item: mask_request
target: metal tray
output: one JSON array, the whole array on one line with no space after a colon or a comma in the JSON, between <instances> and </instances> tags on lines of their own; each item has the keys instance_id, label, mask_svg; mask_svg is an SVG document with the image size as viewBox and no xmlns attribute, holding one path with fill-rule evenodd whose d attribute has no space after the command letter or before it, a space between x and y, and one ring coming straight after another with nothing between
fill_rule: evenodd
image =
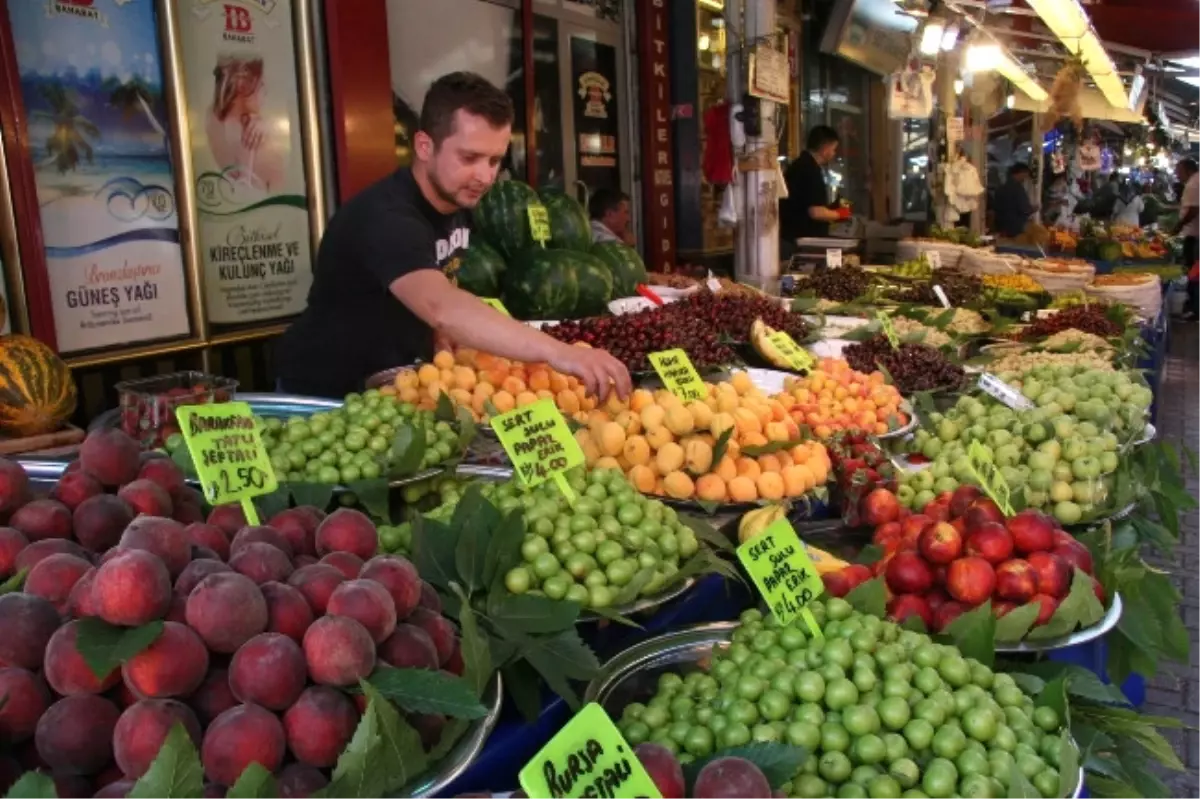
<instances>
[{"instance_id":1,"label":"metal tray","mask_svg":"<svg viewBox=\"0 0 1200 799\"><path fill-rule=\"evenodd\" d=\"M437 764L434 769L403 788L397 795L404 797L430 797L440 795L443 790L465 772L482 751L487 740L499 718L503 702L502 678L497 671L482 700L488 710L487 715L472 722L468 730L451 749L445 758Z\"/></svg>"},{"instance_id":2,"label":"metal tray","mask_svg":"<svg viewBox=\"0 0 1200 799\"><path fill-rule=\"evenodd\" d=\"M247 402L255 414L266 417L286 417L296 415L309 415L322 411L335 410L343 405L341 401L298 395L250 392L234 394L233 400ZM120 426L120 408L114 408L97 415L88 426L88 431L116 428Z\"/></svg>"},{"instance_id":3,"label":"metal tray","mask_svg":"<svg viewBox=\"0 0 1200 799\"><path fill-rule=\"evenodd\" d=\"M1031 642L1025 641L1014 643L996 643L995 651L999 653L1020 653L1045 652L1074 646L1094 640L1108 633L1119 623L1123 610L1123 605L1119 592L1114 594L1109 609L1101 621L1094 625L1062 637Z\"/></svg>"},{"instance_id":4,"label":"metal tray","mask_svg":"<svg viewBox=\"0 0 1200 799\"><path fill-rule=\"evenodd\" d=\"M641 598L625 605L612 607L607 610L620 615L629 618L637 614L655 610L661 606L681 596L693 587L696 582L696 578L690 577L654 596ZM595 614L584 608L581 613L577 623L589 623L606 621L606 617Z\"/></svg>"}]
</instances>

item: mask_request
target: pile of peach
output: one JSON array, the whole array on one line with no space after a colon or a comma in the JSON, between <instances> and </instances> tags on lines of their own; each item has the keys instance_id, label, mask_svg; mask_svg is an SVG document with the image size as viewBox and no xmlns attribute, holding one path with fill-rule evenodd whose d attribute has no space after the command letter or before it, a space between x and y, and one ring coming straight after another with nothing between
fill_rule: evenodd
<instances>
[{"instance_id":1,"label":"pile of peach","mask_svg":"<svg viewBox=\"0 0 1200 799\"><path fill-rule=\"evenodd\" d=\"M842 359L822 358L816 369L805 377L789 378L785 384L785 391L776 396L796 423L808 425L819 438L826 439L838 430L857 429L877 436L908 424L908 416L901 408L901 396L895 387L887 384L882 372L874 372L868 375L854 370Z\"/></svg>"},{"instance_id":2,"label":"pile of peach","mask_svg":"<svg viewBox=\"0 0 1200 799\"><path fill-rule=\"evenodd\" d=\"M261 526L247 526L238 506L216 507L205 521L182 522L200 513L199 501L170 460L141 454L135 441L119 431L103 431L86 439L77 468L63 476L50 499L30 500L28 478L20 466L0 459L0 539L0 579L25 572L24 590L0 596L0 740L10 746L0 758L0 792L26 769L41 768L55 779L59 796L124 796L149 767L171 727L182 723L198 748L212 795L221 795L253 761L276 774L281 796L308 796L321 788L360 720L360 707L344 690L370 674L378 664L462 673L462 660L455 628L441 614L438 596L403 557L377 555L377 532L366 515L345 508L327 516L315 508L286 509ZM103 676L95 674L78 650L76 637L85 616L131 629L161 619L164 629L149 646ZM410 716L428 749L438 740L444 719L439 716Z\"/></svg>"},{"instance_id":3,"label":"pile of peach","mask_svg":"<svg viewBox=\"0 0 1200 799\"><path fill-rule=\"evenodd\" d=\"M800 430L779 401L766 396L754 386L746 372L736 372L728 383L705 384L706 398L685 403L668 391L636 390L625 403L613 396L586 416L587 426L575 433L590 467L621 469L640 492L684 500L695 499L720 502L750 502L761 499L774 500L797 497L826 482L831 463L823 445L817 441L800 442ZM743 452L744 448L765 446L769 443L799 442L770 454L752 456ZM715 459L717 442L725 431L731 431L722 458Z\"/></svg>"}]
</instances>

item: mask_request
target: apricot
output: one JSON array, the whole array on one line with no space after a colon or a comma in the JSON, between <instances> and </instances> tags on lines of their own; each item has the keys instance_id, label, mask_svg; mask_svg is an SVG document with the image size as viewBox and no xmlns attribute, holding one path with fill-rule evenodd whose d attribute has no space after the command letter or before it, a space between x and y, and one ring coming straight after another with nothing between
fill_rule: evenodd
<instances>
[{"instance_id":1,"label":"apricot","mask_svg":"<svg viewBox=\"0 0 1200 799\"><path fill-rule=\"evenodd\" d=\"M41 679L30 670L19 668L0 668L0 697L5 697L0 709L0 742L8 746L30 739L34 734L38 720L50 704L50 695Z\"/></svg>"},{"instance_id":2,"label":"apricot","mask_svg":"<svg viewBox=\"0 0 1200 799\"><path fill-rule=\"evenodd\" d=\"M739 475L728 482L727 487L730 499L736 502L752 502L758 498L757 489L754 479L744 475Z\"/></svg>"},{"instance_id":3,"label":"apricot","mask_svg":"<svg viewBox=\"0 0 1200 799\"><path fill-rule=\"evenodd\" d=\"M268 521L268 526L278 531L288 542L294 555L315 555L315 532L320 520L313 515L308 508L292 508L279 512Z\"/></svg>"},{"instance_id":4,"label":"apricot","mask_svg":"<svg viewBox=\"0 0 1200 799\"><path fill-rule=\"evenodd\" d=\"M762 472L755 482L756 488L760 498L772 500L781 499L785 493L785 484L782 475L777 472Z\"/></svg>"},{"instance_id":5,"label":"apricot","mask_svg":"<svg viewBox=\"0 0 1200 799\"><path fill-rule=\"evenodd\" d=\"M626 434L621 425L613 420L604 424L596 434L596 441L602 454L612 457L621 454L626 440Z\"/></svg>"},{"instance_id":6,"label":"apricot","mask_svg":"<svg viewBox=\"0 0 1200 799\"><path fill-rule=\"evenodd\" d=\"M628 479L631 485L637 490L643 493L648 493L652 492L656 481L656 476L654 471L650 467L643 465L635 465L630 470L628 474Z\"/></svg>"},{"instance_id":7,"label":"apricot","mask_svg":"<svg viewBox=\"0 0 1200 799\"><path fill-rule=\"evenodd\" d=\"M57 773L70 776L95 774L102 770L111 760L113 752L112 744L113 732L120 715L119 709L111 701L95 695L79 695L62 698L51 705L38 721L35 733L36 751L43 762Z\"/></svg>"},{"instance_id":8,"label":"apricot","mask_svg":"<svg viewBox=\"0 0 1200 799\"><path fill-rule=\"evenodd\" d=\"M269 526L260 525L258 526L247 526L238 531L230 542L229 548L231 555L235 554L243 547L251 543L265 543L275 547L284 553L290 559L295 552L288 538L281 532Z\"/></svg>"},{"instance_id":9,"label":"apricot","mask_svg":"<svg viewBox=\"0 0 1200 799\"><path fill-rule=\"evenodd\" d=\"M359 721L359 713L354 702L342 692L332 688L321 686L314 686L306 689L284 715L283 723L288 747L297 761L308 766L320 768L333 766L352 736Z\"/></svg>"},{"instance_id":10,"label":"apricot","mask_svg":"<svg viewBox=\"0 0 1200 799\"><path fill-rule=\"evenodd\" d=\"M68 608L68 600L75 585L92 567L89 561L74 555L60 553L48 557L40 561L27 575L23 590L27 593L39 596L51 602L60 614L65 614Z\"/></svg>"},{"instance_id":11,"label":"apricot","mask_svg":"<svg viewBox=\"0 0 1200 799\"><path fill-rule=\"evenodd\" d=\"M59 627L59 615L53 604L43 598L25 593L15 592L0 596L0 666L24 668L34 672L41 668L48 643Z\"/></svg>"},{"instance_id":12,"label":"apricot","mask_svg":"<svg viewBox=\"0 0 1200 799\"><path fill-rule=\"evenodd\" d=\"M208 652L201 637L185 623L165 622L162 632L152 644L126 661L122 668L125 684L140 698L161 698L185 696L196 690L203 681L208 669Z\"/></svg>"},{"instance_id":13,"label":"apricot","mask_svg":"<svg viewBox=\"0 0 1200 799\"><path fill-rule=\"evenodd\" d=\"M307 670L304 656L298 644L286 635L267 632L253 637L239 648L230 661L229 672L229 685L234 696L243 703L253 703L274 711L282 711L292 705L304 689L307 679Z\"/></svg>"},{"instance_id":14,"label":"apricot","mask_svg":"<svg viewBox=\"0 0 1200 799\"><path fill-rule=\"evenodd\" d=\"M674 436L685 436L694 431L696 426L694 418L687 408L681 405L675 405L667 408L664 419L664 425Z\"/></svg>"},{"instance_id":15,"label":"apricot","mask_svg":"<svg viewBox=\"0 0 1200 799\"><path fill-rule=\"evenodd\" d=\"M684 447L686 469L695 474L705 474L711 470L714 455L712 447L702 439L696 438L691 438L686 443Z\"/></svg>"},{"instance_id":16,"label":"apricot","mask_svg":"<svg viewBox=\"0 0 1200 799\"><path fill-rule=\"evenodd\" d=\"M687 499L692 497L695 492L695 486L691 478L685 473L681 471L676 471L664 476L664 487L667 494L676 499Z\"/></svg>"},{"instance_id":17,"label":"apricot","mask_svg":"<svg viewBox=\"0 0 1200 799\"><path fill-rule=\"evenodd\" d=\"M359 573L361 579L374 581L382 586L390 596L394 607L396 620L403 620L421 603L422 593L422 583L415 567L406 558L396 555L381 555L373 558L365 563ZM330 610L334 615L339 612Z\"/></svg>"},{"instance_id":18,"label":"apricot","mask_svg":"<svg viewBox=\"0 0 1200 799\"><path fill-rule=\"evenodd\" d=\"M332 552L322 557L319 562L334 567L347 579L354 579L358 577L364 564L363 558L349 552Z\"/></svg>"},{"instance_id":19,"label":"apricot","mask_svg":"<svg viewBox=\"0 0 1200 799\"><path fill-rule=\"evenodd\" d=\"M376 529L367 516L357 510L342 508L327 516L317 528L315 535L315 543L317 554L323 556L333 552L348 552L363 560L368 559L375 555L378 547L378 537Z\"/></svg>"},{"instance_id":20,"label":"apricot","mask_svg":"<svg viewBox=\"0 0 1200 799\"><path fill-rule=\"evenodd\" d=\"M96 615L108 623L126 626L138 626L162 617L169 609L172 593L170 576L162 560L153 554L139 549L122 550L101 565L93 579L92 602Z\"/></svg>"},{"instance_id":21,"label":"apricot","mask_svg":"<svg viewBox=\"0 0 1200 799\"><path fill-rule=\"evenodd\" d=\"M206 559L198 559L189 563L181 573L175 582L174 589L175 594L186 599L198 583L211 574L220 573L227 573L233 571L228 565L218 560Z\"/></svg>"},{"instance_id":22,"label":"apricot","mask_svg":"<svg viewBox=\"0 0 1200 799\"><path fill-rule=\"evenodd\" d=\"M720 502L726 500L726 482L716 474L709 473L700 476L696 481L695 488L697 497L702 500Z\"/></svg>"},{"instance_id":23,"label":"apricot","mask_svg":"<svg viewBox=\"0 0 1200 799\"><path fill-rule=\"evenodd\" d=\"M440 615L423 608L417 608L407 621L423 630L429 635L435 646L439 660L439 665L444 665L452 654L457 638L456 631L449 621Z\"/></svg>"},{"instance_id":24,"label":"apricot","mask_svg":"<svg viewBox=\"0 0 1200 799\"><path fill-rule=\"evenodd\" d=\"M810 489L811 475L805 465L791 465L784 468L781 473L784 483L785 494L790 497L800 496Z\"/></svg>"},{"instance_id":25,"label":"apricot","mask_svg":"<svg viewBox=\"0 0 1200 799\"><path fill-rule=\"evenodd\" d=\"M284 634L298 643L302 640L304 633L311 624L314 618L313 612L304 596L296 589L283 583L273 581L262 584L260 588L268 607L268 620L267 631Z\"/></svg>"},{"instance_id":26,"label":"apricot","mask_svg":"<svg viewBox=\"0 0 1200 799\"><path fill-rule=\"evenodd\" d=\"M368 676L374 669L376 658L374 642L368 630L359 622L351 618L335 616L324 616L314 621L304 635L302 645L310 676L315 683L334 686L349 686ZM413 617L425 612L419 609Z\"/></svg>"},{"instance_id":27,"label":"apricot","mask_svg":"<svg viewBox=\"0 0 1200 799\"><path fill-rule=\"evenodd\" d=\"M228 671L224 668L213 668L205 677L201 684L186 700L195 713L205 728L223 712L239 704L230 687Z\"/></svg>"},{"instance_id":28,"label":"apricot","mask_svg":"<svg viewBox=\"0 0 1200 799\"><path fill-rule=\"evenodd\" d=\"M257 705L243 704L225 711L212 722L205 732L201 748L201 759L206 777L216 783L227 786L233 785L247 766L256 762L269 772L277 772L285 756L286 742L283 726L274 714Z\"/></svg>"},{"instance_id":29,"label":"apricot","mask_svg":"<svg viewBox=\"0 0 1200 799\"><path fill-rule=\"evenodd\" d=\"M76 471L61 476L51 492L50 497L60 502L73 512L83 501L91 497L103 494L104 488L96 479L81 471Z\"/></svg>"},{"instance_id":30,"label":"apricot","mask_svg":"<svg viewBox=\"0 0 1200 799\"><path fill-rule=\"evenodd\" d=\"M259 586L265 582L286 580L294 570L291 561L285 552L270 544L258 542L244 544L231 554L229 565L233 570L249 578Z\"/></svg>"},{"instance_id":31,"label":"apricot","mask_svg":"<svg viewBox=\"0 0 1200 799\"><path fill-rule=\"evenodd\" d=\"M342 571L327 563L319 563L302 567L291 574L287 580L288 585L297 589L308 602L314 614L318 616L325 614L329 598L338 585L348 579Z\"/></svg>"},{"instance_id":32,"label":"apricot","mask_svg":"<svg viewBox=\"0 0 1200 799\"><path fill-rule=\"evenodd\" d=\"M135 515L133 509L124 499L108 494L101 494L84 499L75 509L72 518L74 537L88 550L98 553L104 552L117 545L125 529L133 520Z\"/></svg>"},{"instance_id":33,"label":"apricot","mask_svg":"<svg viewBox=\"0 0 1200 799\"><path fill-rule=\"evenodd\" d=\"M25 504L14 513L9 521L9 526L21 532L31 542L55 538L63 539L70 538L72 530L71 510L61 502L51 499L38 499Z\"/></svg>"},{"instance_id":34,"label":"apricot","mask_svg":"<svg viewBox=\"0 0 1200 799\"><path fill-rule=\"evenodd\" d=\"M655 458L655 465L659 474L666 475L681 469L684 463L685 455L683 448L678 443L670 442L659 448Z\"/></svg>"},{"instance_id":35,"label":"apricot","mask_svg":"<svg viewBox=\"0 0 1200 799\"><path fill-rule=\"evenodd\" d=\"M755 481L762 471L757 461L744 455L736 459L736 463L739 476L743 476Z\"/></svg>"},{"instance_id":36,"label":"apricot","mask_svg":"<svg viewBox=\"0 0 1200 799\"><path fill-rule=\"evenodd\" d=\"M119 541L119 547L123 550L143 550L158 556L166 566L172 578L177 577L191 560L191 546L185 534L183 525L169 518L154 516L138 516L127 526Z\"/></svg>"},{"instance_id":37,"label":"apricot","mask_svg":"<svg viewBox=\"0 0 1200 799\"><path fill-rule=\"evenodd\" d=\"M208 516L207 523L220 528L230 539L248 523L240 504L226 504L214 507Z\"/></svg>"},{"instance_id":38,"label":"apricot","mask_svg":"<svg viewBox=\"0 0 1200 799\"><path fill-rule=\"evenodd\" d=\"M113 753L117 764L128 779L138 780L149 770L167 736L176 724L181 724L197 747L201 744L202 734L200 723L193 711L182 702L171 699L145 699L137 701L122 712L116 724L113 735Z\"/></svg>"},{"instance_id":39,"label":"apricot","mask_svg":"<svg viewBox=\"0 0 1200 799\"><path fill-rule=\"evenodd\" d=\"M186 615L187 624L197 632L208 648L215 652L230 654L252 637L264 631L268 622L267 604L258 586L248 578L239 573L213 573L199 582L187 598Z\"/></svg>"},{"instance_id":40,"label":"apricot","mask_svg":"<svg viewBox=\"0 0 1200 799\"><path fill-rule=\"evenodd\" d=\"M141 467L140 453L141 449L137 441L119 429L113 428L102 428L89 433L81 446L79 460L81 469L106 487L113 488L129 483L136 479Z\"/></svg>"},{"instance_id":41,"label":"apricot","mask_svg":"<svg viewBox=\"0 0 1200 799\"><path fill-rule=\"evenodd\" d=\"M137 515L168 517L172 516L174 507L170 494L156 482L140 478L120 487L118 497L126 501L134 510Z\"/></svg>"}]
</instances>

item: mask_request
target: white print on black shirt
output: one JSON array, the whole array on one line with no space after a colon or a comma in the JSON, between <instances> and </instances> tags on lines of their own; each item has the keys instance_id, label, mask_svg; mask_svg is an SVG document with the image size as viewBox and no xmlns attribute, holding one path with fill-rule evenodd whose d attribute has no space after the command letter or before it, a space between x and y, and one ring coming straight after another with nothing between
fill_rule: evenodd
<instances>
[{"instance_id":1,"label":"white print on black shirt","mask_svg":"<svg viewBox=\"0 0 1200 799\"><path fill-rule=\"evenodd\" d=\"M451 255L457 251L468 247L469 234L470 232L469 228L457 228L449 234L448 239L439 239L436 243L436 261L439 266L443 264Z\"/></svg>"}]
</instances>

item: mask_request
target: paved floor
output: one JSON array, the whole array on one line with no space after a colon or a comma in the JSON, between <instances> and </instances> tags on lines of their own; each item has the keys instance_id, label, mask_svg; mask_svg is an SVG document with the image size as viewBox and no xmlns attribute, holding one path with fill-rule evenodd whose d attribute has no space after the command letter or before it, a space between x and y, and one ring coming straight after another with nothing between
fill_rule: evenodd
<instances>
[{"instance_id":1,"label":"paved floor","mask_svg":"<svg viewBox=\"0 0 1200 799\"><path fill-rule=\"evenodd\" d=\"M1174 557L1157 564L1171 572L1184 596L1180 611L1190 632L1191 644L1190 664L1169 664L1148 685L1144 712L1180 718L1192 730L1174 731L1167 735L1187 769L1184 773L1167 771L1162 775L1173 797L1200 797L1200 722L1200 644L1198 638L1200 607L1200 514L1192 510L1181 521L1181 540ZM1157 419L1160 437L1200 451L1200 363L1198 359L1198 328L1196 324L1176 324L1171 331L1170 349L1160 397L1161 401ZM1193 473L1189 481L1190 494L1197 497L1197 478Z\"/></svg>"}]
</instances>

